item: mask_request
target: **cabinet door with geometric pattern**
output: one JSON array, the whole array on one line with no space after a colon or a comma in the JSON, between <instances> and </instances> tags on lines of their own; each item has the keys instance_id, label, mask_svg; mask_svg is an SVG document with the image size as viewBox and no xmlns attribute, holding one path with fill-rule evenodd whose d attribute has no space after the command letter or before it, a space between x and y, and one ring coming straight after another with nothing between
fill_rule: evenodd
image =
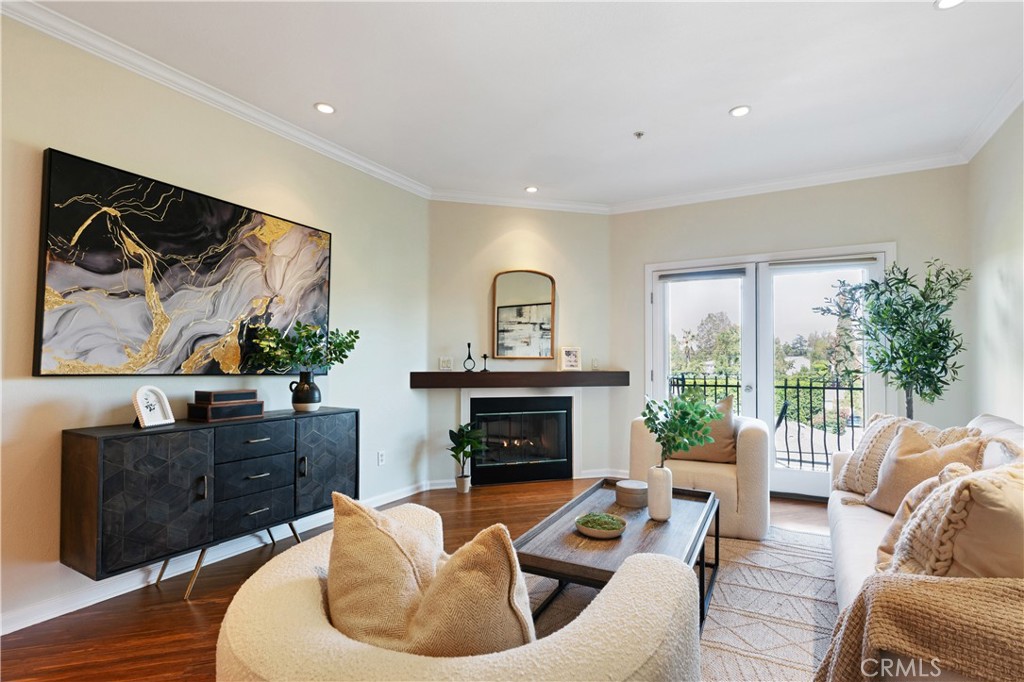
<instances>
[{"instance_id":1,"label":"cabinet door with geometric pattern","mask_svg":"<svg viewBox=\"0 0 1024 682\"><path fill-rule=\"evenodd\" d=\"M332 507L331 493L336 490L352 497L358 496L358 412L343 413L296 419L296 515L301 515Z\"/></svg>"},{"instance_id":2,"label":"cabinet door with geometric pattern","mask_svg":"<svg viewBox=\"0 0 1024 682\"><path fill-rule=\"evenodd\" d=\"M148 563L213 541L212 515L214 475L214 429L202 429L134 437L115 438L104 441L101 489L102 556L100 573L107 574Z\"/></svg>"}]
</instances>

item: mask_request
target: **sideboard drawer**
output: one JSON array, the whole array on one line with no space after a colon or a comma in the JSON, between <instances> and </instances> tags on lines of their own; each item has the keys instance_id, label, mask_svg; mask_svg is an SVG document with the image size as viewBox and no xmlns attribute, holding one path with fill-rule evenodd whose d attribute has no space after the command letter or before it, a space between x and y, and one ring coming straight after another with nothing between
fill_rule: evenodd
<instances>
[{"instance_id":1,"label":"sideboard drawer","mask_svg":"<svg viewBox=\"0 0 1024 682\"><path fill-rule=\"evenodd\" d=\"M220 502L214 503L214 536L217 540L234 536L250 531L260 530L272 525L290 520L294 515L294 486L286 486L281 488L252 494Z\"/></svg>"},{"instance_id":2,"label":"sideboard drawer","mask_svg":"<svg viewBox=\"0 0 1024 682\"><path fill-rule=\"evenodd\" d=\"M294 453L287 452L280 454L243 460L215 465L214 498L217 502L294 484Z\"/></svg>"},{"instance_id":3,"label":"sideboard drawer","mask_svg":"<svg viewBox=\"0 0 1024 682\"><path fill-rule=\"evenodd\" d=\"M218 464L256 457L294 451L295 427L293 420L279 420L281 421L258 422L218 427L215 432L216 436L215 461Z\"/></svg>"}]
</instances>

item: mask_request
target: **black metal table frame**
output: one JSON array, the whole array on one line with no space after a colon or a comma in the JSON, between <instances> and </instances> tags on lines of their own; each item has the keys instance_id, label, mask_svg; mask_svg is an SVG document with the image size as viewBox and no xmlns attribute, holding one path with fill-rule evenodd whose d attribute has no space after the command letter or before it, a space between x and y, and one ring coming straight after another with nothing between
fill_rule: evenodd
<instances>
[{"instance_id":1,"label":"black metal table frame","mask_svg":"<svg viewBox=\"0 0 1024 682\"><path fill-rule=\"evenodd\" d=\"M720 561L719 500L713 494L713 512L706 515L695 538L701 545L700 550L688 565L698 571L699 593L699 627L701 634L706 619L718 573ZM600 589L606 584L583 580L570 580L557 575L545 575L546 572L532 569L524 571L556 579L558 584L533 611L532 615L535 622L539 617L561 593L569 583L581 584ZM714 523L714 561L708 561L706 557L706 541L713 517ZM707 568L711 569L710 577L707 574ZM681 489L674 489L684 493Z\"/></svg>"}]
</instances>

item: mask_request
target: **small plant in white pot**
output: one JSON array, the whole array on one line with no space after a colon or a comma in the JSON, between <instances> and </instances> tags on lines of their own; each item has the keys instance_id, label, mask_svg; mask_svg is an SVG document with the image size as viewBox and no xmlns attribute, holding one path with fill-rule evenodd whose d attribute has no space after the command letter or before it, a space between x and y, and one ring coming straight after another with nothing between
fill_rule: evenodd
<instances>
[{"instance_id":1,"label":"small plant in white pot","mask_svg":"<svg viewBox=\"0 0 1024 682\"><path fill-rule=\"evenodd\" d=\"M672 472L665 465L665 461L674 453L713 442L709 425L712 420L723 418L714 405L709 404L698 389L691 389L682 395L672 397L663 401L648 400L641 415L646 426L661 447L661 463L648 469L648 512L651 519L657 521L666 521L671 517L672 501Z\"/></svg>"},{"instance_id":2,"label":"small plant in white pot","mask_svg":"<svg viewBox=\"0 0 1024 682\"><path fill-rule=\"evenodd\" d=\"M449 430L449 437L453 446L448 448L451 456L459 466L460 473L456 478L456 488L459 493L467 493L470 488L470 477L466 470L467 465L475 454L481 453L487 449L483 441L484 433L483 429L476 428L471 422L458 426L456 430Z\"/></svg>"}]
</instances>

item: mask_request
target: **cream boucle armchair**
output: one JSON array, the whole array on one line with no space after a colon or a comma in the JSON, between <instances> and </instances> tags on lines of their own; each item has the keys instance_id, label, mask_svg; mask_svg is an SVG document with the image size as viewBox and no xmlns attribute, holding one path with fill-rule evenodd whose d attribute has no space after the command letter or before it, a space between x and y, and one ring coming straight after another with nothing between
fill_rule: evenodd
<instances>
[{"instance_id":1,"label":"cream boucle armchair","mask_svg":"<svg viewBox=\"0 0 1024 682\"><path fill-rule=\"evenodd\" d=\"M640 554L628 558L609 583L580 615L560 630L540 640L506 651L479 656L435 658L382 649L350 639L331 626L327 616L326 579L332 533L327 532L292 548L268 562L242 585L225 614L217 645L217 680L254 680L700 680L697 579L693 570L671 556ZM436 512L409 503L384 512L420 526L425 533L441 532Z\"/></svg>"},{"instance_id":2,"label":"cream boucle armchair","mask_svg":"<svg viewBox=\"0 0 1024 682\"><path fill-rule=\"evenodd\" d=\"M674 487L700 489L713 491L719 499L720 534L725 537L759 540L766 536L769 526L769 492L770 458L769 433L767 425L759 419L735 416L736 464L668 459L665 464L672 471ZM648 469L660 463L661 449L641 417L631 422L630 445L630 478L646 482Z\"/></svg>"}]
</instances>

